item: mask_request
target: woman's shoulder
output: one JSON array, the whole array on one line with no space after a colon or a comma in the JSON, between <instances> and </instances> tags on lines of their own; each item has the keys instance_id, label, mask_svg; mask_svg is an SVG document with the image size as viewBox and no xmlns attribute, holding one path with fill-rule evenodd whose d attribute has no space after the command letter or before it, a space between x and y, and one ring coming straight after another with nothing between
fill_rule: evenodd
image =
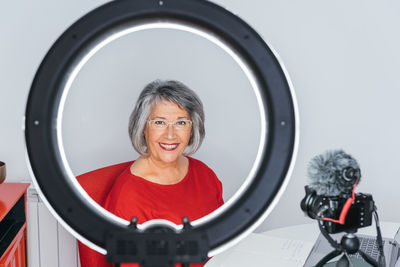
<instances>
[{"instance_id":1,"label":"woman's shoulder","mask_svg":"<svg viewBox=\"0 0 400 267\"><path fill-rule=\"evenodd\" d=\"M212 169L200 160L189 157L190 164L192 164L192 177L195 178L191 180L196 184L199 185L203 188L204 192L208 192L210 194L214 194L217 198L218 207L223 204L222 191L222 183Z\"/></svg>"},{"instance_id":2,"label":"woman's shoulder","mask_svg":"<svg viewBox=\"0 0 400 267\"><path fill-rule=\"evenodd\" d=\"M192 157L188 157L189 161L189 165L190 164L192 165L192 167L202 169L209 170L213 171L212 170L208 165L201 161Z\"/></svg>"},{"instance_id":3,"label":"woman's shoulder","mask_svg":"<svg viewBox=\"0 0 400 267\"><path fill-rule=\"evenodd\" d=\"M197 159L190 157L188 157L191 170L192 170L196 173L203 174L201 175L207 174L210 176L217 178L216 177L216 175L214 171L205 163Z\"/></svg>"}]
</instances>

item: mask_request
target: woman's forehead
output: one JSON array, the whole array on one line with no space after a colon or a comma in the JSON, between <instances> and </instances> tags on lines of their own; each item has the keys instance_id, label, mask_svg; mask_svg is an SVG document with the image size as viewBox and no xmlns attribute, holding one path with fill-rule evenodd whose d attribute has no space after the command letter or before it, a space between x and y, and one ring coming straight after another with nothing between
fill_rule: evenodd
<instances>
[{"instance_id":1,"label":"woman's forehead","mask_svg":"<svg viewBox=\"0 0 400 267\"><path fill-rule=\"evenodd\" d=\"M181 106L169 101L161 101L154 103L154 104L151 110L150 116L163 117L189 117L189 115L187 111Z\"/></svg>"}]
</instances>

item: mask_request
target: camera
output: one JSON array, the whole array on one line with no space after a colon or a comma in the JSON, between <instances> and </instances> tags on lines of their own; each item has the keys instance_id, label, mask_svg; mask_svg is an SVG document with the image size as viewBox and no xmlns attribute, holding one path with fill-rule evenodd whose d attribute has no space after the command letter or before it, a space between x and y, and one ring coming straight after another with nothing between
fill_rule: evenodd
<instances>
[{"instance_id":1,"label":"camera","mask_svg":"<svg viewBox=\"0 0 400 267\"><path fill-rule=\"evenodd\" d=\"M336 196L330 197L322 195L318 195L316 191L305 185L306 196L301 200L301 209L311 218L321 220L323 226L327 231L327 232L332 234L342 232L354 233L359 228L370 226L372 223L372 215L375 209L375 205L372 196L373 195L360 193L355 194L355 201L350 207L350 208L345 219L345 223L341 224L326 220L324 218L338 219L347 200L346 198Z\"/></svg>"}]
</instances>

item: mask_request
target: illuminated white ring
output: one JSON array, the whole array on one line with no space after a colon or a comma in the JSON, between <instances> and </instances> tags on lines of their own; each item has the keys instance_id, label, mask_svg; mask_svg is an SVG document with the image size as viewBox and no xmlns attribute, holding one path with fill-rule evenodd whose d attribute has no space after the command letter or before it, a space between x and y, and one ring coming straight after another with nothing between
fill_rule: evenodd
<instances>
[{"instance_id":1,"label":"illuminated white ring","mask_svg":"<svg viewBox=\"0 0 400 267\"><path fill-rule=\"evenodd\" d=\"M103 235L90 235L87 226L82 226L82 220L91 227L90 222L100 223L100 232L106 229L124 230L128 222L107 212L94 202L78 184L73 175L66 159L62 143L61 126L63 107L69 88L80 69L95 52L108 43L130 32L152 28L170 28L188 31L206 38L219 46L236 61L245 73L253 88L259 105L262 125L261 140L255 163L246 181L232 199L221 208L209 215L192 223L196 230L206 232L210 241L209 257L235 244L261 223L271 211L284 191L292 171L297 150L298 138L298 115L293 89L283 66L272 50L268 47L254 30L233 14L218 6L206 1L174 0L164 1L162 6L158 1L134 0L110 2L88 14L73 25L58 39L44 59L36 75L29 95L26 113L26 145L34 182L45 203L60 222L75 236L90 247L102 253L106 253L101 242ZM259 203L261 189L265 189L265 203ZM139 228L144 229L160 221L143 224ZM258 201L252 198L252 194L257 195ZM273 188L265 187L265 181ZM182 226L174 226L178 232ZM71 203L64 203L67 197Z\"/></svg>"}]
</instances>

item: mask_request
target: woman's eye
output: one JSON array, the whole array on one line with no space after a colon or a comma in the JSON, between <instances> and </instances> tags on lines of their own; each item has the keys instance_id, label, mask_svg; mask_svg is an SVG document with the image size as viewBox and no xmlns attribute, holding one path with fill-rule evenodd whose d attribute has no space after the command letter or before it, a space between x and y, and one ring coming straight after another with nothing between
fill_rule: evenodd
<instances>
[{"instance_id":1,"label":"woman's eye","mask_svg":"<svg viewBox=\"0 0 400 267\"><path fill-rule=\"evenodd\" d=\"M158 120L154 121L154 124L158 126L162 126L166 124L165 121L161 120Z\"/></svg>"},{"instance_id":2,"label":"woman's eye","mask_svg":"<svg viewBox=\"0 0 400 267\"><path fill-rule=\"evenodd\" d=\"M178 122L177 120L176 125L184 126L188 123L186 121L182 120L179 121Z\"/></svg>"}]
</instances>

